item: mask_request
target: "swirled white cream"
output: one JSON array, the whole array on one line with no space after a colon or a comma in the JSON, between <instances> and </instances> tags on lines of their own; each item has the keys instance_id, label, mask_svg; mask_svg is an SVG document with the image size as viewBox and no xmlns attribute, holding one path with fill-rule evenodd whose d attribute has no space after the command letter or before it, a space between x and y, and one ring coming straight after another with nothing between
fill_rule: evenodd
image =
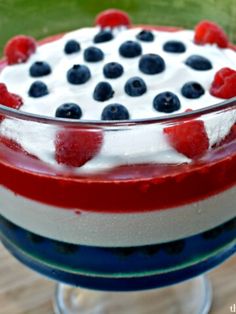
<instances>
[{"instance_id":1,"label":"swirled white cream","mask_svg":"<svg viewBox=\"0 0 236 314\"><path fill-rule=\"evenodd\" d=\"M143 54L150 53L159 54L165 60L166 68L164 72L154 75L143 74L138 67L139 57L129 59L121 57L119 53L119 46L126 40L136 40L136 36L142 29L136 28L116 31L114 39L104 43L94 44L93 39L100 29L95 28L84 28L67 34L60 39L38 47L36 53L32 55L26 63L16 65L6 66L0 75L0 82L4 82L10 91L19 95L23 98L24 103L20 110L36 114L54 117L56 109L62 104L68 102L75 102L81 107L83 114L81 120L100 120L102 109L110 103L121 103L128 109L131 119L142 119L168 115L157 111L152 106L154 96L164 91L170 91L176 94L181 102L181 108L173 113L185 112L188 108L194 110L215 104L223 100L209 94L209 88L216 72L223 67L229 67L236 70L236 53L229 49L221 49L214 45L199 46L193 43L194 31L165 32L152 30L156 39L152 42L140 42ZM164 163L182 163L191 162L188 158L174 150L169 144L163 134L163 125L147 125L147 126L128 128L118 132L111 130L104 132L104 143L98 155L83 166L79 171L92 171L123 164L155 162ZM21 144L26 151L35 155L45 162L56 165L54 141L57 128L51 126L25 121L5 119L1 124L1 132ZM52 73L39 79L47 84L49 91L48 95L38 98L29 97L28 92L30 86L36 79L29 76L29 68L36 61L45 61L49 63L52 69ZM218 119L209 118L205 123L210 144L213 145L225 137L236 120L236 113L227 112ZM89 81L81 85L73 85L67 82L66 73L75 64L86 64L90 69L92 76ZM140 97L132 97L126 94L124 90L125 81L134 76L139 76L144 80L147 86L147 92ZM190 81L195 81L201 84L205 90L205 94L200 99L188 99L181 95L180 91L183 84ZM99 81L108 81L115 92L113 98L103 102L99 102L93 99L93 91ZM206 57L211 61L213 68L207 71L197 71L192 69L185 64L185 60L190 56L195 54ZM103 66L109 62L118 62L124 66L124 73L119 79L106 79L103 74ZM105 54L104 60L93 63L85 62L83 56L84 49L90 46L98 46ZM184 43L187 51L183 53L168 53L163 50L163 44L169 40L178 40ZM68 55L64 53L64 45L70 39L76 39L81 45L81 52Z\"/></svg>"}]
</instances>

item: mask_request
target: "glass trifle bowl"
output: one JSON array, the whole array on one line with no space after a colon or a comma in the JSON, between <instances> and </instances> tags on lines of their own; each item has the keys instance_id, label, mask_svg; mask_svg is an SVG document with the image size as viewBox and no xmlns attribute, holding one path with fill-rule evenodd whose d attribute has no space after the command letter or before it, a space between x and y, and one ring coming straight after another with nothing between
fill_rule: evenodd
<instances>
[{"instance_id":1,"label":"glass trifle bowl","mask_svg":"<svg viewBox=\"0 0 236 314\"><path fill-rule=\"evenodd\" d=\"M235 185L236 181L236 98L227 90L227 97L219 97L213 104L206 86L204 93L195 81L194 92L202 94L195 99L178 95L181 102L181 111L168 79L159 91L157 76L153 81L153 74L162 75L158 73L139 73L155 95L165 93L164 112L160 110L160 100L156 100L151 104L141 98L145 95L136 76L134 84L119 95L118 101L126 104L125 108L109 98L109 110L99 103L96 107L88 99L92 93L93 76L100 75L94 62L87 60L92 76L79 83L69 76L70 70L76 71L82 67L78 59L66 59L67 80L71 85L64 87L64 80L60 81L61 70L56 72L57 81L53 86L48 79L52 73L35 76L34 69L28 82L23 72L33 65L42 66L42 60L32 50L26 60L7 65L4 59L1 64L2 70L1 78L7 86L1 84L1 93L0 120L0 168L1 172L0 205L1 240L5 247L20 261L34 270L58 282L55 299L55 312L61 313L169 313L170 304L178 304L177 313L208 313L211 302L211 290L209 282L203 274L221 263L234 254L236 249ZM123 39L124 26L128 27L133 36L139 34L161 36L165 32L177 38L178 29L127 25L129 19L125 13L108 11L98 17L98 28L93 28L92 34L99 32L101 27L105 27L107 33L112 32L104 23L114 23L114 17L123 23L112 31ZM57 102L71 104L73 91L80 93L77 100L84 101L82 112L75 111L79 118L72 116L74 109L60 109L54 117L55 108L51 107L50 88L59 91ZM114 77L110 78L116 89L123 88L134 68L133 60L139 60L141 54L131 57L126 55L120 62L127 71L114 84ZM35 83L35 77L40 77L49 88L49 93L37 97L28 84ZM44 40L41 45L45 57L46 45L66 45L72 34L65 38L61 35ZM178 72L174 79L176 86L180 89L185 82L185 72ZM207 73L202 70L193 72L198 80ZM54 63L58 62L60 69L66 66L52 53ZM146 112L155 112L157 106L160 112L150 118ZM148 69L139 66L140 71L152 71L155 65ZM102 46L106 56L111 47ZM93 111L90 119L86 118L87 110ZM43 111L35 112L35 102ZM62 117L66 110L71 115ZM98 98L98 89L92 96ZM106 44L97 41L99 47ZM84 42L81 51L87 48ZM129 104L128 95L133 102ZM204 103L198 108L198 102Z\"/></svg>"}]
</instances>

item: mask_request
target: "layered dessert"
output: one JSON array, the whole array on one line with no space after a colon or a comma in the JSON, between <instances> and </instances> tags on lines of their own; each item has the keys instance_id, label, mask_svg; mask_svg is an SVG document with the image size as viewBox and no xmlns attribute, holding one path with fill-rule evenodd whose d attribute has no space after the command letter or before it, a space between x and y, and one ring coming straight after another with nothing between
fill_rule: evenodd
<instances>
[{"instance_id":1,"label":"layered dessert","mask_svg":"<svg viewBox=\"0 0 236 314\"><path fill-rule=\"evenodd\" d=\"M51 37L37 43L33 38L21 35L11 39L5 46L5 59L1 62L0 85L1 120L0 127L0 191L1 235L3 242L18 258L31 267L53 278L78 285L100 289L121 290L135 290L167 285L195 276L217 265L235 251L236 228L235 207L236 159L236 96L236 54L224 31L215 23L207 21L199 22L194 31L175 28L151 26L134 26L126 13L116 10L107 10L97 17L95 26Z\"/></svg>"}]
</instances>

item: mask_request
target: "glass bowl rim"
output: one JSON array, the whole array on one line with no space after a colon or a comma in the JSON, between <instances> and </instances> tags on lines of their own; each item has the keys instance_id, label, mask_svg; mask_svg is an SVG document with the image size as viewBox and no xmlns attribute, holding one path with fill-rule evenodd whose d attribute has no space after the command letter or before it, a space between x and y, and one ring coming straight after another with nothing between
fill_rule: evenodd
<instances>
[{"instance_id":1,"label":"glass bowl rim","mask_svg":"<svg viewBox=\"0 0 236 314\"><path fill-rule=\"evenodd\" d=\"M67 127L79 127L83 128L88 127L94 128L115 127L125 127L137 125L153 124L158 123L174 123L180 122L187 119L195 119L203 115L214 113L229 109L232 107L236 106L236 97L228 99L213 105L209 106L199 109L191 111L174 114L170 114L167 116L163 116L141 119L119 120L99 121L101 120L81 120L73 119L57 118L25 112L5 106L0 104L0 115L7 117L14 118L31 122L38 122L38 123L55 125Z\"/></svg>"}]
</instances>

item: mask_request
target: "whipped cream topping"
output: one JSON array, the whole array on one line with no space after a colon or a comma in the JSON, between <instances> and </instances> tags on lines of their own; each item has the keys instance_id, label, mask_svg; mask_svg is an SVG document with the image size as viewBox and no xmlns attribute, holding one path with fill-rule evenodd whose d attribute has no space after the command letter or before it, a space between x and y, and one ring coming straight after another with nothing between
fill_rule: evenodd
<instances>
[{"instance_id":1,"label":"whipped cream topping","mask_svg":"<svg viewBox=\"0 0 236 314\"><path fill-rule=\"evenodd\" d=\"M236 69L235 52L229 49L220 49L214 45L208 45L200 46L193 43L194 31L180 31L172 33L168 32L154 31L156 41L150 42L141 42L143 54L150 53L158 54L165 60L166 68L163 72L155 75L148 75L141 72L138 67L139 58L125 58L119 55L119 48L122 43L128 40L136 40L136 36L141 29L132 29L120 31L113 40L104 43L94 44L93 39L100 29L96 28L85 28L67 34L61 39L38 47L36 53L32 55L26 63L8 66L1 72L0 81L6 83L10 91L18 94L24 99L24 104L20 109L24 111L54 117L57 107L66 102L74 102L79 104L83 112L82 120L100 120L102 109L110 103L120 103L127 107L130 113L131 119L139 119L162 116L167 114L156 111L152 105L153 98L161 92L169 90L176 94L181 102L181 108L174 113L184 112L187 108L194 110L217 103L223 100L211 95L208 90L216 72L223 67L228 67ZM47 61L52 69L52 73L39 79L47 84L49 91L48 95L38 98L29 97L28 92L30 86L36 79L29 75L29 68L35 61ZM92 76L89 81L81 85L73 85L67 82L66 73L74 64L86 64L90 69ZM132 76L139 76L145 81L148 89L146 93L138 97L131 97L124 92L124 84ZM195 81L201 84L205 89L205 94L199 99L190 100L182 96L180 91L182 86L188 81ZM195 54L205 56L212 62L213 68L207 71L196 71L185 65L185 60L190 56ZM115 93L113 98L103 102L94 101L93 94L96 84L101 81L106 81L111 84ZM106 79L103 74L103 66L109 62L117 62L124 66L124 72L122 76L116 79ZM85 62L83 55L83 50L91 46L96 46L102 50L105 56L101 62ZM187 48L185 53L168 53L163 50L163 44L169 40L177 40L183 42ZM81 45L81 52L68 55L64 53L64 46L69 39L76 39Z\"/></svg>"},{"instance_id":2,"label":"whipped cream topping","mask_svg":"<svg viewBox=\"0 0 236 314\"><path fill-rule=\"evenodd\" d=\"M93 44L93 38L99 31L98 27L84 28L67 34L60 39L38 47L36 53L32 55L26 63L8 66L4 68L0 75L0 81L6 84L9 91L20 95L23 99L24 103L20 110L27 112L54 117L57 108L63 103L72 102L78 103L82 110L82 120L100 120L102 109L112 103L121 103L128 109L131 119L142 119L168 115L154 110L152 103L155 96L163 91L171 91L179 97L182 107L173 113L185 112L188 108L194 110L218 103L223 100L212 96L209 92L209 88L216 72L223 67L236 68L235 52L230 49L221 49L214 45L199 46L193 43L194 32L187 30L175 32L152 31L156 39L152 42L141 42L143 54L152 53L158 54L165 60L166 68L162 73L151 75L144 74L137 68L140 57L132 58L123 58L119 53L119 48L122 43L128 40L136 40L136 35L140 32L141 28L115 30L114 39L105 43ZM176 151L170 145L163 134L163 125L149 125L147 126L128 128L118 132L111 130L104 132L104 143L98 155L81 167L79 171L92 171L117 166L122 164L154 162L163 163L184 163L192 161ZM5 119L1 124L1 132L8 137L13 139L20 143L25 150L37 156L42 160L51 164L56 164L54 142L56 127L25 121ZM226 112L220 118L208 119L205 123L210 145L213 145L225 137L236 120L236 113ZM47 61L52 69L52 74L39 78L48 86L49 94L38 98L29 97L28 92L30 86L36 79L29 75L29 68L36 61ZM84 64L89 67L92 75L89 81L81 85L72 85L67 81L66 72L75 64ZM147 92L140 97L131 97L124 92L124 84L132 76L139 76L144 80L147 86ZM115 92L113 98L103 102L94 101L93 94L96 84L102 81L109 82ZM188 99L181 95L181 88L185 82L195 81L201 84L205 90L205 94L198 99ZM185 64L185 60L192 55L200 55L209 59L214 67L209 71L197 71L192 69ZM106 79L103 74L103 66L109 62L118 62L123 66L124 72L122 76L116 79ZM98 46L104 53L104 60L92 63L84 61L83 50L91 46ZM186 53L168 53L163 50L164 43L170 40L179 40L186 46ZM80 52L68 55L64 53L64 46L69 39L76 39L82 47Z\"/></svg>"}]
</instances>

